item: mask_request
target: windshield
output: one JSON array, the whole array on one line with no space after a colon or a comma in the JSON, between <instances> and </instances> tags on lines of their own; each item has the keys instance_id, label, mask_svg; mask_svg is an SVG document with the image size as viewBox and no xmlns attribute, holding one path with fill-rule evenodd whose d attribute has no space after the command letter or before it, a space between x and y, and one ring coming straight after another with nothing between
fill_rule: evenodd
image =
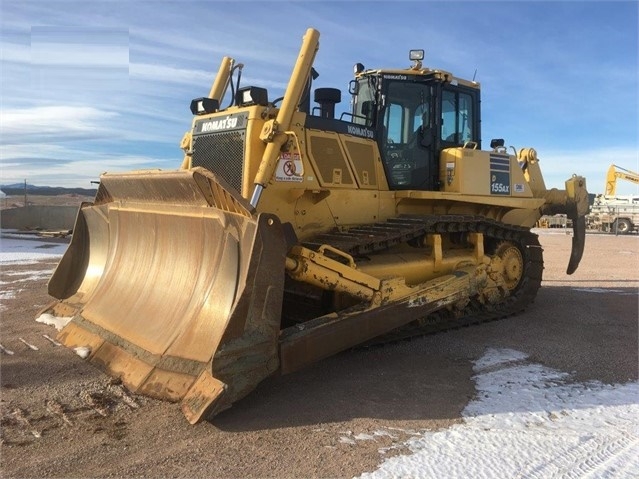
<instances>
[{"instance_id":1,"label":"windshield","mask_svg":"<svg viewBox=\"0 0 639 479\"><path fill-rule=\"evenodd\" d=\"M430 125L430 86L421 83L393 82L388 86L384 119L384 140L388 143L393 143L397 144L408 143L415 138L415 135L420 133Z\"/></svg>"}]
</instances>

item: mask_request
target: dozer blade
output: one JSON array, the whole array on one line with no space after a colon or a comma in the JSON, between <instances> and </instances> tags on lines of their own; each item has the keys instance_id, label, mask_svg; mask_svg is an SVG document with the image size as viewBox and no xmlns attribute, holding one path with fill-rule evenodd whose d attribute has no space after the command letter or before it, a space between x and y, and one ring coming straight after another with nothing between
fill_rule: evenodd
<instances>
[{"instance_id":1,"label":"dozer blade","mask_svg":"<svg viewBox=\"0 0 639 479\"><path fill-rule=\"evenodd\" d=\"M263 379L279 369L278 341L284 280L286 245L278 217L265 214L253 215L247 202L208 170L197 168L173 172L151 171L103 175L95 204L84 204L78 213L72 241L49 283L49 294L61 300L49 306L48 313L74 317L57 337L69 348L86 347L90 349L89 360L121 380L132 391L154 397L182 402L182 410L191 424L219 412L250 392Z\"/></svg>"}]
</instances>

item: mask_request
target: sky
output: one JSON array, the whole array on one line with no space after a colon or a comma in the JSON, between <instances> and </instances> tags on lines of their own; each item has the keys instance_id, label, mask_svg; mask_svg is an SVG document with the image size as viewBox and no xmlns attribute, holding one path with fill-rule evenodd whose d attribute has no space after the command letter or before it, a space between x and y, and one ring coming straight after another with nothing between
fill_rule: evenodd
<instances>
[{"instance_id":1,"label":"sky","mask_svg":"<svg viewBox=\"0 0 639 479\"><path fill-rule=\"evenodd\" d=\"M320 30L320 47L314 66L320 74L314 86L342 89L341 111L348 109L347 89L355 62L370 68L408 68L408 49L424 48L426 66L447 70L459 77L478 80L482 86L482 139L486 148L492 138L505 138L507 146L536 148L547 186L560 188L573 173L586 176L590 193L603 193L606 171L611 163L639 173L639 147L638 2L601 1L477 1L473 2L451 1L221 1L111 0L107 1L43 0L1 0L0 5L1 44L0 53L0 184L23 183L91 188L102 172L179 168L183 156L178 143L191 124L190 100L207 95L223 55L230 56L245 65L241 84L267 87L271 100L283 94L305 32L310 27ZM639 194L639 186L619 180L617 194Z\"/></svg>"}]
</instances>

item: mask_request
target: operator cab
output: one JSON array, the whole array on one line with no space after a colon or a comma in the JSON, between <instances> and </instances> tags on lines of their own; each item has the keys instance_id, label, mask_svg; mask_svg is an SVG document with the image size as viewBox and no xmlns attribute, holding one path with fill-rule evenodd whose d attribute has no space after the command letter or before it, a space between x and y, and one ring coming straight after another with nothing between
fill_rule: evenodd
<instances>
[{"instance_id":1,"label":"operator cab","mask_svg":"<svg viewBox=\"0 0 639 479\"><path fill-rule=\"evenodd\" d=\"M392 190L408 189L434 191L440 190L438 157L443 149L455 147L480 148L480 92L478 83L455 78L447 72L422 68L423 50L412 50L409 58L415 62L409 70L365 70L362 64L355 65L355 80L351 81L349 90L353 98L352 122L374 130L389 185Z\"/></svg>"}]
</instances>

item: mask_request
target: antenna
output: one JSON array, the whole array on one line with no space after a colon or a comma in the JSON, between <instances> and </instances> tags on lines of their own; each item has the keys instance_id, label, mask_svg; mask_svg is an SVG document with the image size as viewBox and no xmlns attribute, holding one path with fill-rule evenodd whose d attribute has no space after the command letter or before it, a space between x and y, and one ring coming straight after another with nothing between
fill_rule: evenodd
<instances>
[{"instance_id":1,"label":"antenna","mask_svg":"<svg viewBox=\"0 0 639 479\"><path fill-rule=\"evenodd\" d=\"M477 68L476 67L472 80L474 83L476 76L477 72Z\"/></svg>"}]
</instances>

